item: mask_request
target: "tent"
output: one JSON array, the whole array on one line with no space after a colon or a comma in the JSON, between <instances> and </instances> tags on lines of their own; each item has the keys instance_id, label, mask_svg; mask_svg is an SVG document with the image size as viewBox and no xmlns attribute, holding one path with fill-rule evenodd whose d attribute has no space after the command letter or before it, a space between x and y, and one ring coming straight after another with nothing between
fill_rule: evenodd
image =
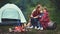
<instances>
[{"instance_id":1,"label":"tent","mask_svg":"<svg viewBox=\"0 0 60 34\"><path fill-rule=\"evenodd\" d=\"M22 12L19 8L19 7L17 7L15 4L9 4L9 3L3 6L3 7L1 7L1 9L0 9L0 25L3 24L4 26L5 24L10 24L11 25L11 24L17 24L19 22L20 23L21 22L21 23L26 23L26 20ZM20 21L20 22L19 21Z\"/></svg>"}]
</instances>

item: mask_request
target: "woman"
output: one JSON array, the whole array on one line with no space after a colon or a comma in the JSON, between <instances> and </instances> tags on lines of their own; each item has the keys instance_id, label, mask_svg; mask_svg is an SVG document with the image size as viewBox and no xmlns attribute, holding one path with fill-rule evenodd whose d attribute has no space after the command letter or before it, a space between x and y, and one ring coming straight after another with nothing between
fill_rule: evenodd
<instances>
[{"instance_id":1,"label":"woman","mask_svg":"<svg viewBox=\"0 0 60 34\"><path fill-rule=\"evenodd\" d=\"M40 12L42 8L40 4L38 4L36 8L36 9L33 10L31 16L31 22L32 26L29 28L33 28L34 26L35 29L40 28L38 25L39 18Z\"/></svg>"}]
</instances>

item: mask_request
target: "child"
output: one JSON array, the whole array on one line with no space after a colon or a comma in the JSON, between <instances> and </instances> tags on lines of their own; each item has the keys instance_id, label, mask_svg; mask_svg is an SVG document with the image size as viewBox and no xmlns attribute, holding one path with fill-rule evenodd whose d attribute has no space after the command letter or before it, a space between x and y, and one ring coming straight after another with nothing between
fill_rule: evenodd
<instances>
[{"instance_id":1,"label":"child","mask_svg":"<svg viewBox=\"0 0 60 34\"><path fill-rule=\"evenodd\" d=\"M44 8L43 11L43 15L41 19L40 20L41 23L44 29L47 29L48 23L50 20L49 19L48 12L46 8Z\"/></svg>"}]
</instances>

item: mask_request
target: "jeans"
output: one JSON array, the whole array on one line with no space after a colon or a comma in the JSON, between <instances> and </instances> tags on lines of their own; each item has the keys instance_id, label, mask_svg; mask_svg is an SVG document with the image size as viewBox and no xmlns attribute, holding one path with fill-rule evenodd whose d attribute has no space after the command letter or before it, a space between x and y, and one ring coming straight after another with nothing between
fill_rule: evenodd
<instances>
[{"instance_id":1,"label":"jeans","mask_svg":"<svg viewBox=\"0 0 60 34\"><path fill-rule=\"evenodd\" d=\"M31 18L31 23L33 27L37 26L37 28L40 27L42 27L42 25L39 20L38 18Z\"/></svg>"},{"instance_id":2,"label":"jeans","mask_svg":"<svg viewBox=\"0 0 60 34\"><path fill-rule=\"evenodd\" d=\"M42 23L41 25L40 21L38 21L38 27L42 27Z\"/></svg>"},{"instance_id":3,"label":"jeans","mask_svg":"<svg viewBox=\"0 0 60 34\"><path fill-rule=\"evenodd\" d=\"M38 26L38 22L37 24L38 20L38 18L31 18L31 25L32 23L33 27Z\"/></svg>"}]
</instances>

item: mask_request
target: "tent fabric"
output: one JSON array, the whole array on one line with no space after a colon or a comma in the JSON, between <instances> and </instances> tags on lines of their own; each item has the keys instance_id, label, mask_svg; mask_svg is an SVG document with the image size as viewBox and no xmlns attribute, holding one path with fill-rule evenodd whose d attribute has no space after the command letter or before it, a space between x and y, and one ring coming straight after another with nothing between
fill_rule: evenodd
<instances>
[{"instance_id":1,"label":"tent fabric","mask_svg":"<svg viewBox=\"0 0 60 34\"><path fill-rule=\"evenodd\" d=\"M2 14L2 18L6 18L15 19L19 19L19 14L17 10L11 9L8 8L7 10L6 8ZM18 15L17 16L17 14L18 14Z\"/></svg>"},{"instance_id":2,"label":"tent fabric","mask_svg":"<svg viewBox=\"0 0 60 34\"><path fill-rule=\"evenodd\" d=\"M8 4L4 5L2 8L1 6L0 13L0 24L1 22L2 17L3 18L14 19L20 19L21 21L21 23L26 23L26 20L21 10L14 4Z\"/></svg>"}]
</instances>

